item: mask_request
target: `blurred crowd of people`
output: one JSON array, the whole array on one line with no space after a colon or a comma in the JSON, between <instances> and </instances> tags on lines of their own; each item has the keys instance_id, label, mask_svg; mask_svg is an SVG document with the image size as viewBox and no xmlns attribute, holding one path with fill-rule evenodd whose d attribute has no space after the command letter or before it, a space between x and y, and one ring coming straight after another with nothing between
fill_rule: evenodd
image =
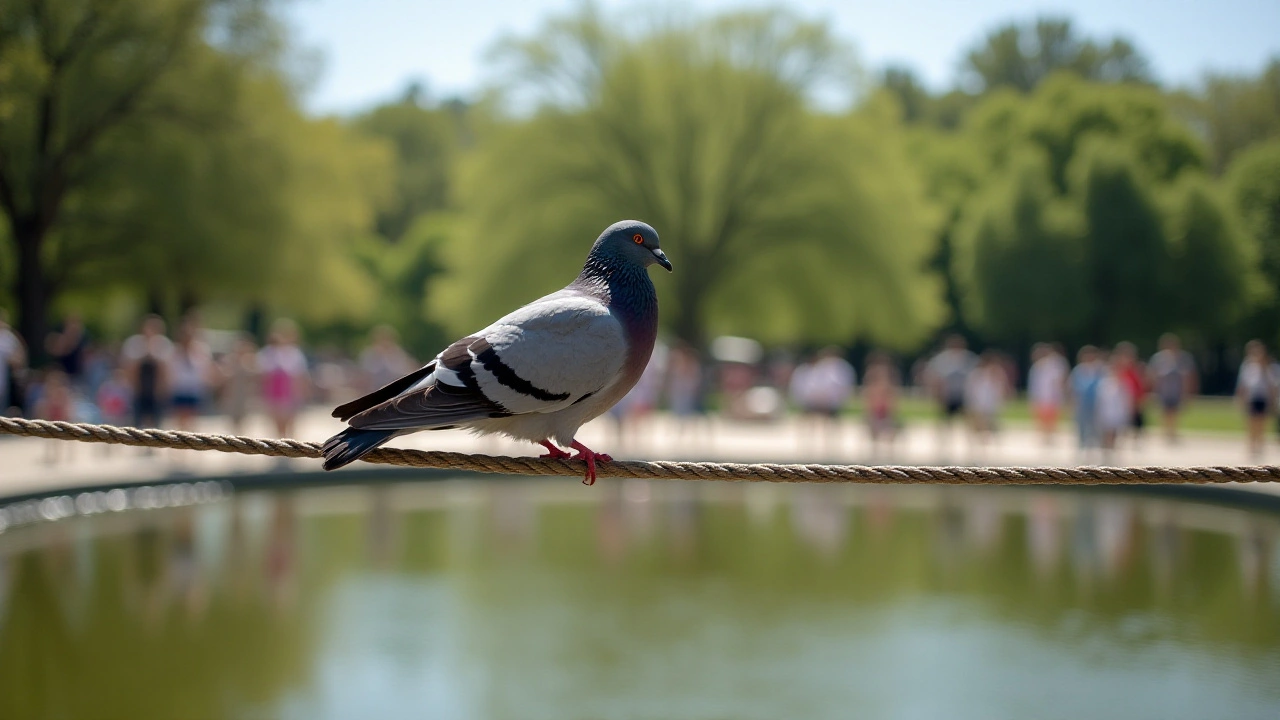
<instances>
[{"instance_id":1,"label":"blurred crowd of people","mask_svg":"<svg viewBox=\"0 0 1280 720\"><path fill-rule=\"evenodd\" d=\"M1158 350L1144 362L1133 343L1121 342L1110 350L1086 344L1077 351L1074 368L1059 343L1037 343L1032 350L1026 380L1026 396L1035 426L1045 442L1052 443L1062 419L1070 414L1080 450L1087 459L1108 459L1124 439L1140 443L1148 423L1148 409L1155 405L1163 436L1172 443L1179 438L1179 419L1188 402L1198 392L1198 372L1192 355L1183 348L1177 335L1167 333L1159 339ZM945 421L962 415L967 416L978 439L991 434L1002 406L1013 394L1017 374L1011 359L991 350L979 356L968 350L964 339L956 334L924 367L925 382ZM1236 399L1247 420L1249 451L1255 456L1262 454L1267 418L1275 416L1280 392L1280 365L1259 340L1247 343L1236 386Z\"/></svg>"},{"instance_id":2,"label":"blurred crowd of people","mask_svg":"<svg viewBox=\"0 0 1280 720\"><path fill-rule=\"evenodd\" d=\"M25 364L30 352L7 325L0 327L0 356L5 362L3 406L14 412L51 420L102 422L156 428L170 421L174 428L190 431L200 413L219 410L239 430L254 399L259 399L281 437L288 434L298 413L312 390L308 359L298 345L298 328L289 320L280 320L271 330L267 344L259 348L248 334L211 333L202 328L197 314L186 315L171 335L162 317L148 314L140 323L137 332L116 346L93 342L79 317L72 315L46 340L45 349L50 361L45 367L30 368Z\"/></svg>"},{"instance_id":3,"label":"blurred crowd of people","mask_svg":"<svg viewBox=\"0 0 1280 720\"><path fill-rule=\"evenodd\" d=\"M373 389L414 369L417 363L398 345L393 329L378 327L357 362L305 352L299 343L299 327L287 318L275 322L261 347L246 333L207 330L196 313L186 315L171 334L163 317L149 314L140 321L137 332L116 345L93 341L79 316L71 315L43 343L48 364L31 368L29 347L8 324L0 310L0 409L6 413L51 420L95 422L142 427L170 426L181 430L192 430L199 415L216 413L226 417L233 432L240 432L252 411L268 417L277 436L290 436L299 413L311 401L328 401L330 395L346 395L354 385L358 390Z\"/></svg>"},{"instance_id":4,"label":"blurred crowd of people","mask_svg":"<svg viewBox=\"0 0 1280 720\"><path fill-rule=\"evenodd\" d=\"M907 386L899 365L888 353L877 350L866 353L862 380L844 348L829 347L798 359L787 353L768 354L754 342L743 338L720 338L713 345L709 364L687 345L671 353L660 345L642 383L613 411L622 424L659 406L664 386L671 406L686 416L705 410L713 396L723 417L752 420L776 419L790 410L796 411L820 449L828 453L842 440L840 420L860 411L869 439L873 458L890 449L903 426L902 397L928 397L937 407L940 455L949 454L956 429L964 428L975 446L982 448L994 439L1009 404L1018 394L1020 372L1014 357L995 349L974 353L963 336L951 334L936 353L919 358L911 367ZM1061 344L1043 341L1032 346L1025 373L1025 398L1036 430L1046 444L1053 443L1064 420L1071 419L1083 460L1110 460L1120 443L1142 441L1153 408L1162 434L1170 443L1178 441L1181 414L1198 391L1197 363L1173 333L1160 337L1157 351L1144 361L1134 343L1122 342L1110 349L1087 345L1079 349L1073 366ZM1237 378L1235 400L1245 418L1249 452L1256 458L1264 451L1267 420L1280 417L1280 365L1261 341L1247 342ZM676 358L677 369L668 369L669 357Z\"/></svg>"},{"instance_id":5,"label":"blurred crowd of people","mask_svg":"<svg viewBox=\"0 0 1280 720\"><path fill-rule=\"evenodd\" d=\"M402 348L392 327L376 327L358 357L303 349L296 324L286 319L275 322L261 348L250 334L206 329L194 312L182 318L173 333L157 314L143 317L135 334L116 345L94 341L81 318L72 313L42 343L46 365L30 368L31 348L9 325L0 308L0 411L40 418L191 430L201 414L220 413L239 434L251 413L262 413L278 436L292 435L298 414L308 402L336 402L385 385L418 367L418 361ZM775 420L795 410L815 452L830 455L841 448L849 416L861 412L873 457L889 452L904 425L900 403L904 396L929 397L937 407L940 454L948 454L958 427L965 429L973 446L982 448L993 440L1021 379L1016 359L995 349L975 354L961 335L951 335L934 355L918 358L905 375L899 362L882 350L863 353L861 382L845 348L828 347L807 355L767 350L748 338L720 337L704 353L687 343L658 344L648 368L635 388L610 411L620 445L648 413L665 408L684 435L706 431L700 420L710 409L734 420ZM1044 342L1033 346L1026 366L1025 391L1032 422L1045 442L1052 443L1065 419L1071 419L1083 460L1107 460L1121 442L1140 442L1153 407L1164 437L1177 440L1180 414L1198 390L1196 363L1175 335L1160 337L1157 351L1144 361L1134 344L1125 342L1108 349L1087 345L1078 350L1073 366L1061 344ZM1248 342L1236 384L1236 400L1246 420L1249 451L1256 457L1264 448L1268 418L1276 418L1280 391L1280 365L1259 340Z\"/></svg>"},{"instance_id":6,"label":"blurred crowd of people","mask_svg":"<svg viewBox=\"0 0 1280 720\"><path fill-rule=\"evenodd\" d=\"M1157 351L1144 362L1133 343L1123 341L1110 350L1086 344L1077 351L1074 368L1059 343L1037 343L1032 349L1026 381L1026 397L1036 426L1046 444L1052 442L1061 420L1070 413L1081 452L1091 459L1108 459L1123 439L1140 442L1148 424L1148 409L1155 406L1163 436L1170 442L1178 441L1180 415L1198 390L1198 372L1192 355L1182 348L1179 337L1168 332L1159 339ZM977 437L991 434L1003 403L1012 396L1017 372L1009 358L991 350L979 356L968 350L964 338L953 335L924 368L926 383L945 419L967 414ZM1280 362L1270 355L1262 341L1253 340L1246 344L1236 383L1235 398L1246 419L1249 452L1256 457L1263 452L1267 419L1276 416L1280 390Z\"/></svg>"}]
</instances>

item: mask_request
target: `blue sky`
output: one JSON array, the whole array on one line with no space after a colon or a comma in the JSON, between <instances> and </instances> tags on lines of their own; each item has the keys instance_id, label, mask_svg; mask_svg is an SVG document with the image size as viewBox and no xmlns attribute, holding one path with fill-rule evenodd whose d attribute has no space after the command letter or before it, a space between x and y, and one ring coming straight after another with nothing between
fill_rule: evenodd
<instances>
[{"instance_id":1,"label":"blue sky","mask_svg":"<svg viewBox=\"0 0 1280 720\"><path fill-rule=\"evenodd\" d=\"M1280 55L1280 0L1217 0L1213 2L1186 2L1182 0L1079 0L1070 3L1005 0L908 0L904 2L837 2L833 0L792 0L786 3L808 17L828 19L840 36L852 42L865 66L875 68L892 61L912 67L934 88L949 87L965 49L1002 21L1046 14L1070 16L1084 33L1094 36L1126 35L1150 59L1161 82L1192 85L1206 70L1255 72L1272 56ZM484 53L502 34L528 34L549 14L568 11L578 3L574 0L296 0L287 13L297 41L321 53L323 67L306 101L313 112L349 113L396 95L412 79L424 80L432 95L468 94L486 80ZM684 4L700 12L776 3L688 0ZM634 1L605 0L599 4L612 10L636 6Z\"/></svg>"}]
</instances>

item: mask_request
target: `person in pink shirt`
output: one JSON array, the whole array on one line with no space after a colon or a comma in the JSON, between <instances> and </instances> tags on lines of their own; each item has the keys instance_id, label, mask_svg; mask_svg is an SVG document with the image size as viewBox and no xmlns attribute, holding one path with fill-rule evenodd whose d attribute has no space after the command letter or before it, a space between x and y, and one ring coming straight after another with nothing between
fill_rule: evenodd
<instances>
[{"instance_id":1,"label":"person in pink shirt","mask_svg":"<svg viewBox=\"0 0 1280 720\"><path fill-rule=\"evenodd\" d=\"M112 373L99 387L95 397L97 405L103 421L108 424L115 425L123 425L128 421L131 402L131 396L127 374L123 369L117 368Z\"/></svg>"},{"instance_id":2,"label":"person in pink shirt","mask_svg":"<svg viewBox=\"0 0 1280 720\"><path fill-rule=\"evenodd\" d=\"M897 406L901 383L898 371L888 354L881 351L875 351L868 356L864 379L863 394L865 413L870 436L873 456L879 456L882 443L890 452L899 427Z\"/></svg>"},{"instance_id":3,"label":"person in pink shirt","mask_svg":"<svg viewBox=\"0 0 1280 720\"><path fill-rule=\"evenodd\" d=\"M274 422L279 437L287 437L292 433L297 416L310 389L310 377L306 357L298 346L298 328L291 320L281 319L273 326L268 343L258 354L258 371L262 381L262 397L268 413Z\"/></svg>"}]
</instances>

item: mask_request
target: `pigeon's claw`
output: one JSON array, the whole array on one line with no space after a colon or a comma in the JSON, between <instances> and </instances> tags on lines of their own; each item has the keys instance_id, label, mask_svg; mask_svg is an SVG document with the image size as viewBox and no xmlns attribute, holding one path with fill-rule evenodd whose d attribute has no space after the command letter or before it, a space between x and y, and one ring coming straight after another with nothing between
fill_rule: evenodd
<instances>
[{"instance_id":1,"label":"pigeon's claw","mask_svg":"<svg viewBox=\"0 0 1280 720\"><path fill-rule=\"evenodd\" d=\"M583 460L587 463L587 471L582 483L589 486L594 484L597 479L596 462L612 462L611 456L601 453L596 453L575 440L570 447L579 453L573 458Z\"/></svg>"},{"instance_id":2,"label":"pigeon's claw","mask_svg":"<svg viewBox=\"0 0 1280 720\"><path fill-rule=\"evenodd\" d=\"M554 445L548 440L543 440L538 443L550 451L539 458L550 459L567 459L572 457L571 454Z\"/></svg>"}]
</instances>

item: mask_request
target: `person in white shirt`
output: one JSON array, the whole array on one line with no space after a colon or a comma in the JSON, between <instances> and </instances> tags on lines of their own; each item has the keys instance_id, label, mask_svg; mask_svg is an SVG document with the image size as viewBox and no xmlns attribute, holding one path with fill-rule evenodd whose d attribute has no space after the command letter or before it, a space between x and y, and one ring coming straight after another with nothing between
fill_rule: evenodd
<instances>
[{"instance_id":1,"label":"person in white shirt","mask_svg":"<svg viewBox=\"0 0 1280 720\"><path fill-rule=\"evenodd\" d=\"M967 342L962 335L954 334L947 338L945 348L932 358L925 367L924 378L930 393L938 404L941 414L938 439L940 454L946 454L952 421L964 415L966 388L969 376L979 362L977 356L967 348Z\"/></svg>"},{"instance_id":2,"label":"person in white shirt","mask_svg":"<svg viewBox=\"0 0 1280 720\"><path fill-rule=\"evenodd\" d=\"M998 357L992 351L985 351L979 360L979 365L967 376L964 400L973 429L975 441L980 445L984 445L993 437L997 427L998 416L1009 393L1009 385L1008 378Z\"/></svg>"},{"instance_id":3,"label":"person in white shirt","mask_svg":"<svg viewBox=\"0 0 1280 720\"><path fill-rule=\"evenodd\" d=\"M1122 432L1130 426L1133 413L1133 406L1130 394L1126 388L1122 376L1125 359L1122 354L1113 354L1106 366L1097 387L1096 410L1096 422L1104 460L1110 460Z\"/></svg>"},{"instance_id":4,"label":"person in white shirt","mask_svg":"<svg viewBox=\"0 0 1280 720\"><path fill-rule=\"evenodd\" d=\"M199 326L193 318L188 318L179 329L178 337L170 357L170 391L175 423L179 430L192 431L195 418L202 406L208 399L210 387L213 382L214 364L211 350L199 336Z\"/></svg>"},{"instance_id":5,"label":"person in white shirt","mask_svg":"<svg viewBox=\"0 0 1280 720\"><path fill-rule=\"evenodd\" d=\"M1276 401L1277 380L1268 361L1268 354L1262 342L1258 340L1251 340L1246 344L1245 357L1239 371L1235 393L1236 399L1246 415L1249 454L1256 460L1263 453L1266 421Z\"/></svg>"},{"instance_id":6,"label":"person in white shirt","mask_svg":"<svg viewBox=\"0 0 1280 720\"><path fill-rule=\"evenodd\" d=\"M1066 383L1070 369L1067 361L1054 345L1047 343L1038 343L1032 351L1033 362L1028 375L1028 396L1037 426L1045 443L1052 443L1065 401Z\"/></svg>"},{"instance_id":7,"label":"person in white shirt","mask_svg":"<svg viewBox=\"0 0 1280 720\"><path fill-rule=\"evenodd\" d=\"M797 401L805 412L824 415L830 417L836 417L851 397L856 380L855 370L841 355L839 349L829 348L822 351L802 375L797 371L798 380L793 384L792 392Z\"/></svg>"},{"instance_id":8,"label":"person in white shirt","mask_svg":"<svg viewBox=\"0 0 1280 720\"><path fill-rule=\"evenodd\" d=\"M843 358L841 349L832 347L822 350L813 361L797 368L792 377L790 393L805 415L812 419L818 426L814 432L824 438L825 446L824 451L830 453L838 448L840 433L839 415L852 396L856 382L856 373L852 365Z\"/></svg>"},{"instance_id":9,"label":"person in white shirt","mask_svg":"<svg viewBox=\"0 0 1280 720\"><path fill-rule=\"evenodd\" d=\"M1171 333L1167 333L1159 339L1160 350L1152 356L1147 367L1149 375L1150 386L1161 404L1163 426L1168 442L1176 442L1178 420L1186 400L1197 391L1197 378L1194 360L1188 352L1182 349L1179 338Z\"/></svg>"},{"instance_id":10,"label":"person in white shirt","mask_svg":"<svg viewBox=\"0 0 1280 720\"><path fill-rule=\"evenodd\" d=\"M952 335L947 339L945 348L930 360L926 368L926 374L931 392L940 406L945 421L963 415L966 385L969 375L978 364L978 357L967 348L967 343L961 335Z\"/></svg>"},{"instance_id":11,"label":"person in white shirt","mask_svg":"<svg viewBox=\"0 0 1280 720\"><path fill-rule=\"evenodd\" d=\"M26 364L26 348L20 337L9 327L7 312L0 307L0 415L6 415L10 408L18 399L12 396L10 390L16 375Z\"/></svg>"},{"instance_id":12,"label":"person in white shirt","mask_svg":"<svg viewBox=\"0 0 1280 720\"><path fill-rule=\"evenodd\" d=\"M133 426L138 427L159 427L162 421L169 378L172 343L165 335L165 322L159 315L148 315L143 321L139 333L127 339L122 347L121 353L133 398Z\"/></svg>"}]
</instances>

